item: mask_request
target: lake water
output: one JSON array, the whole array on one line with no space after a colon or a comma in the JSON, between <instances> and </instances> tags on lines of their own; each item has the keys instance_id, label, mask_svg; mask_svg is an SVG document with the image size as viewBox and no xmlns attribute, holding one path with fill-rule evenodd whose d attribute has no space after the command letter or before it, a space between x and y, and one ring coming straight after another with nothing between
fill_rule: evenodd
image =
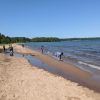
<instances>
[{"instance_id":1,"label":"lake water","mask_svg":"<svg viewBox=\"0 0 100 100\"><path fill-rule=\"evenodd\" d=\"M44 46L44 50L45 54L47 54L53 57L55 57L55 59L58 59L55 56L55 53L58 52L63 52L64 54L63 58L65 62L68 62L76 66L77 67L81 68L83 70L90 71L88 72L97 73L95 74L100 75L100 40L82 40L78 41L71 41L55 42L39 42L25 43L25 47L26 46L32 49L40 51L41 49L42 44Z\"/></svg>"}]
</instances>

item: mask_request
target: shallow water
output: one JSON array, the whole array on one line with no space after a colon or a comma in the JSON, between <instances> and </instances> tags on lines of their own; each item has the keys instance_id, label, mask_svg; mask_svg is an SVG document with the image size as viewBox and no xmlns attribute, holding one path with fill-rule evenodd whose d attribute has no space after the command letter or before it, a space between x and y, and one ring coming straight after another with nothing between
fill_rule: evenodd
<instances>
[{"instance_id":1,"label":"shallow water","mask_svg":"<svg viewBox=\"0 0 100 100\"><path fill-rule=\"evenodd\" d=\"M50 66L47 64L43 62L34 56L28 54L24 54L23 56L23 54L15 53L14 56L22 58L20 57L22 57L26 58L29 62L30 64L40 69L44 69L44 70L52 73L56 75L59 75L65 78L68 78L68 74L65 72L63 71L65 70L62 70L58 68L57 68L54 66ZM71 79L71 76L70 77Z\"/></svg>"},{"instance_id":2,"label":"shallow water","mask_svg":"<svg viewBox=\"0 0 100 100\"><path fill-rule=\"evenodd\" d=\"M63 52L64 54L63 59L65 62L69 62L82 69L83 70L84 70L94 73L97 71L99 74L100 70L100 40L84 40L79 41L74 41L58 42L37 42L27 43L24 45L32 49L34 49L40 51L41 45L44 45L45 48L44 49L45 54L47 54L53 57L54 57L56 52Z\"/></svg>"}]
</instances>

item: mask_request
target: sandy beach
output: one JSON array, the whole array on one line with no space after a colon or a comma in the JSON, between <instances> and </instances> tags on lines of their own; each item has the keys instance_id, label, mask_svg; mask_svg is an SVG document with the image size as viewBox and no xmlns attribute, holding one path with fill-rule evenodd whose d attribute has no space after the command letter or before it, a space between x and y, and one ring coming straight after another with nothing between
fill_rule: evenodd
<instances>
[{"instance_id":1,"label":"sandy beach","mask_svg":"<svg viewBox=\"0 0 100 100\"><path fill-rule=\"evenodd\" d=\"M94 81L96 80L92 79L93 75L90 73L82 70L77 67L76 67L71 64L60 61L53 58L47 55L43 54L42 53L35 50L32 50L26 47L24 49L22 46L18 45L14 45L15 51L22 54L29 54L34 56L50 66L52 66L56 68L57 69L61 70L63 72L61 76L63 76L65 78L75 82L80 83L78 84L89 88L98 92L100 92L100 81ZM64 76L63 74L64 72Z\"/></svg>"},{"instance_id":2,"label":"sandy beach","mask_svg":"<svg viewBox=\"0 0 100 100\"><path fill-rule=\"evenodd\" d=\"M34 66L33 66L23 57L24 58L11 57L4 54L0 53L0 100L100 100L100 93L96 93L96 92L87 88L83 86L79 86L79 84L71 81L62 77L58 76L43 70L44 69L39 69ZM51 66L56 66L59 68L61 68L66 71L70 74L74 74L75 78L75 80L80 81L81 81L81 78L85 83L85 80L88 80L91 76L91 74L87 72L83 71L79 70L81 69L76 68L72 65L68 64L66 66L66 63L57 61L46 55L41 54L40 52L34 51L30 49L21 47L22 46L17 45L13 45L16 52L23 54L30 54L40 59L44 62ZM91 84L94 85L94 84L95 83Z\"/></svg>"}]
</instances>

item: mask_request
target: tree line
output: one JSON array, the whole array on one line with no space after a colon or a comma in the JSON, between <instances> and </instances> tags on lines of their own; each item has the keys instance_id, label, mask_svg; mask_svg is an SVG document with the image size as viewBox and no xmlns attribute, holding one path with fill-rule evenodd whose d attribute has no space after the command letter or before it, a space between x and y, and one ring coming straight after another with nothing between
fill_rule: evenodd
<instances>
[{"instance_id":1,"label":"tree line","mask_svg":"<svg viewBox=\"0 0 100 100\"><path fill-rule=\"evenodd\" d=\"M100 40L100 37L89 37L85 38L69 38L59 39L62 41L73 41L78 40L76 41L80 40L78 41L83 40Z\"/></svg>"},{"instance_id":2,"label":"tree line","mask_svg":"<svg viewBox=\"0 0 100 100\"><path fill-rule=\"evenodd\" d=\"M32 42L55 42L60 41L60 39L55 37L35 37L37 38L32 38Z\"/></svg>"},{"instance_id":3,"label":"tree line","mask_svg":"<svg viewBox=\"0 0 100 100\"><path fill-rule=\"evenodd\" d=\"M12 37L6 36L0 33L0 44L14 43L20 43L33 42L53 42L64 41L68 41L81 40L100 40L100 37L86 38L67 38L61 39L54 37L39 37L33 38L29 39L31 38L21 37Z\"/></svg>"},{"instance_id":4,"label":"tree line","mask_svg":"<svg viewBox=\"0 0 100 100\"><path fill-rule=\"evenodd\" d=\"M0 33L0 44L5 43L5 44L10 43L18 43L25 42L29 42L32 41L28 38L24 37L12 37L6 36Z\"/></svg>"},{"instance_id":5,"label":"tree line","mask_svg":"<svg viewBox=\"0 0 100 100\"><path fill-rule=\"evenodd\" d=\"M21 37L12 37L6 36L0 33L0 44L4 44L3 43L7 44L8 42L8 44L11 43L20 43L33 42L55 42L60 41L60 39L55 37L38 37L30 39L31 38Z\"/></svg>"}]
</instances>

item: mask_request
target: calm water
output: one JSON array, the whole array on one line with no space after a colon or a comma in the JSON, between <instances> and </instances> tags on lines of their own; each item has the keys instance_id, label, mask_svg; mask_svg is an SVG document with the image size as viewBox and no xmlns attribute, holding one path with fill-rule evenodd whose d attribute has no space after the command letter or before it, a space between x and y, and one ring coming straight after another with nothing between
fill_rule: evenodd
<instances>
[{"instance_id":1,"label":"calm water","mask_svg":"<svg viewBox=\"0 0 100 100\"><path fill-rule=\"evenodd\" d=\"M65 62L67 62L71 63L84 70L92 72L97 74L97 72L100 76L100 40L82 40L80 41L73 41L57 42L40 42L26 43L25 45L29 47L30 48L35 49L40 51L41 45L44 45L45 49L45 54L47 54L53 57L55 57L55 53L58 52L63 52L64 54L63 58ZM55 59L57 59L56 57Z\"/></svg>"}]
</instances>

